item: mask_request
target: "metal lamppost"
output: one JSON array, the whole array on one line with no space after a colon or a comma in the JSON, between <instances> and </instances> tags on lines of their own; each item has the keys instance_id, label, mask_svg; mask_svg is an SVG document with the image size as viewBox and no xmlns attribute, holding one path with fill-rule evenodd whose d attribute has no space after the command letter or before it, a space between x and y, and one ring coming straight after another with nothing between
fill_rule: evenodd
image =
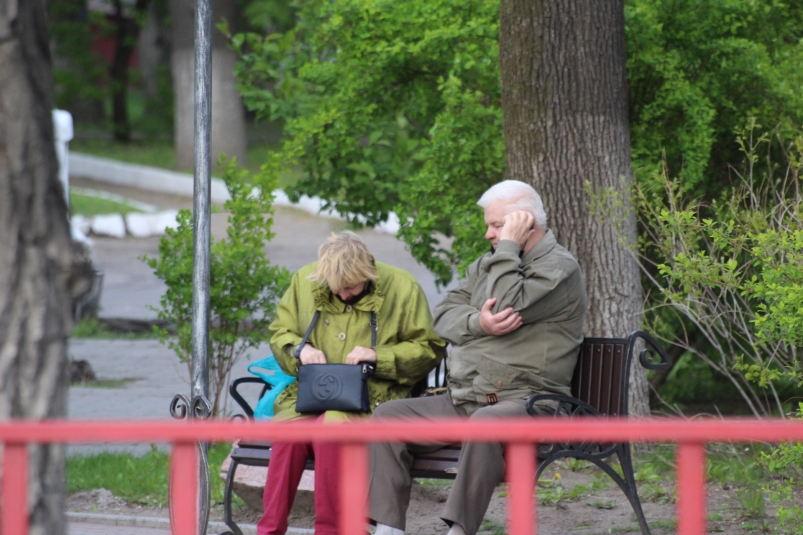
<instances>
[{"instance_id":1,"label":"metal lamppost","mask_svg":"<svg viewBox=\"0 0 803 535\"><path fill-rule=\"evenodd\" d=\"M178 393L171 402L170 411L174 418L182 419L187 416L197 419L205 419L211 417L212 407L208 399L209 364L210 272L211 195L211 158L210 141L211 119L211 0L196 0L195 24L194 141L194 194L193 217L194 239L193 262L193 283L192 339L191 373L192 379L191 400ZM198 528L201 535L206 533L209 512L210 492L210 478L207 453L208 445L199 443L199 467Z\"/></svg>"}]
</instances>

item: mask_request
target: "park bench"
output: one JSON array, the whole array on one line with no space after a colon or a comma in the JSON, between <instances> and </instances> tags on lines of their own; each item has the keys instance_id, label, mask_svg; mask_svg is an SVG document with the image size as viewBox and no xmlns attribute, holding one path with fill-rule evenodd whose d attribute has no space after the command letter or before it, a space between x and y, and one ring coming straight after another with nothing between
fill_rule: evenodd
<instances>
[{"instance_id":1,"label":"park bench","mask_svg":"<svg viewBox=\"0 0 803 535\"><path fill-rule=\"evenodd\" d=\"M535 417L545 417L534 410L535 403L548 401L556 405L554 416L570 417L611 416L628 416L628 398L630 370L636 350L639 364L649 370L662 370L671 366L671 360L662 347L647 333L636 331L626 338L584 338L571 384L571 396L549 395L533 395L528 400L528 412ZM564 458L573 458L588 461L597 466L616 482L628 499L634 511L643 535L651 535L642 508L636 487L630 443L605 444L595 443L554 443L539 445L537 478L551 462ZM224 494L224 520L234 535L243 535L232 518L231 503L234 478L238 465L268 466L270 461L270 444L265 442L241 442L233 449ZM434 452L415 455L411 474L415 478L454 479L461 446L456 444ZM256 377L244 377L233 381L230 388L231 395L241 406L247 417L253 417L253 410L237 389L245 383L259 383L263 385L260 398L270 387ZM616 455L623 475L619 475L606 461ZM435 387L439 387L444 374L435 373ZM314 469L314 460L309 459L307 469ZM421 384L416 390L421 391Z\"/></svg>"}]
</instances>

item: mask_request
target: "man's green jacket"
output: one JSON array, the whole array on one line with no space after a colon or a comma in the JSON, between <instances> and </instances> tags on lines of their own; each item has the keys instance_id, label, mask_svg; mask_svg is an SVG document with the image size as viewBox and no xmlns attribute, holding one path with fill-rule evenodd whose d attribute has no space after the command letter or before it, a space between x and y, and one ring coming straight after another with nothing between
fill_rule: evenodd
<instances>
[{"instance_id":1,"label":"man's green jacket","mask_svg":"<svg viewBox=\"0 0 803 535\"><path fill-rule=\"evenodd\" d=\"M557 243L553 233L547 229L545 236L526 254L521 257L519 245L511 240L501 240L495 252L485 254L469 266L465 277L435 309L435 327L438 334L452 344L448 362L449 373L448 388L454 403L463 405L469 413L494 400L523 399L534 393L570 395L570 383L583 337L583 324L588 301L580 268L573 256ZM520 313L523 323L517 330L501 336L488 335L479 325L479 313L485 301L493 297L497 299L492 312L497 313L509 307Z\"/></svg>"}]
</instances>

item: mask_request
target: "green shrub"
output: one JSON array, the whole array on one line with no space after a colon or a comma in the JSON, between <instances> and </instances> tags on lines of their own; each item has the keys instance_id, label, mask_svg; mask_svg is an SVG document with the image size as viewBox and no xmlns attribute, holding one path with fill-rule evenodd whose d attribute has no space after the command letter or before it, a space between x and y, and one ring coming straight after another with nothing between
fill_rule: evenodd
<instances>
[{"instance_id":1,"label":"green shrub","mask_svg":"<svg viewBox=\"0 0 803 535\"><path fill-rule=\"evenodd\" d=\"M245 352L269 339L267 328L273 316L276 304L289 283L289 274L285 268L271 265L262 248L272 237L272 193L275 183L257 192L249 182L247 171L237 169L235 160L224 162L221 158L223 177L231 197L224 205L223 210L229 213L226 239L218 241L211 239L210 261L209 386L214 416L225 412L225 397L232 367ZM174 350L180 360L190 366L192 345L193 235L192 214L188 209L179 212L177 229L168 229L166 236L159 241L159 258L143 258L168 288L160 301L159 318L177 326L177 337L173 337L164 329L157 329L162 342Z\"/></svg>"},{"instance_id":2,"label":"green shrub","mask_svg":"<svg viewBox=\"0 0 803 535\"><path fill-rule=\"evenodd\" d=\"M787 141L777 129L772 136L759 133L760 126L751 121L748 127L738 133L737 140L743 151L745 161L731 169L741 182L741 187L723 199L707 205L684 194L681 182L669 180L666 170L662 178L655 177L654 182L663 181L663 192L638 184L632 203L637 207L642 233L635 249L650 296L645 312L645 322L650 331L688 355L680 361L692 369L701 362L729 381L755 416L785 413L788 408L779 388L801 379L796 345L803 334L803 263L803 197L799 173L802 168L803 132ZM611 214L618 201L614 192L606 191L596 195L594 210ZM772 139L784 149L785 166L775 167L765 160ZM765 167L772 169L772 175L757 177L758 170Z\"/></svg>"}]
</instances>

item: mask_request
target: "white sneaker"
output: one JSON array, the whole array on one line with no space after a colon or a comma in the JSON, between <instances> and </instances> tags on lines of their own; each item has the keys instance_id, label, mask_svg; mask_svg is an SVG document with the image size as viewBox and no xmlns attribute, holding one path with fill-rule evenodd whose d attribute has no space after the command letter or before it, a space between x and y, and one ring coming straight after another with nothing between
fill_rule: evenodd
<instances>
[{"instance_id":1,"label":"white sneaker","mask_svg":"<svg viewBox=\"0 0 803 535\"><path fill-rule=\"evenodd\" d=\"M405 535L403 530L398 529L381 523L377 523L376 528L374 535Z\"/></svg>"}]
</instances>

